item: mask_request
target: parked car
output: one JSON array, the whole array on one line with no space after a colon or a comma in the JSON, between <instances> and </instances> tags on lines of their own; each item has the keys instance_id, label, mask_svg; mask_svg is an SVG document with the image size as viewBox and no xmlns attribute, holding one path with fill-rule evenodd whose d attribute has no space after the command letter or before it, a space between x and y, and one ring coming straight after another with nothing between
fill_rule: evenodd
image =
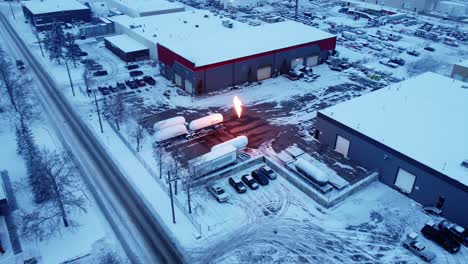
<instances>
[{"instance_id":1,"label":"parked car","mask_svg":"<svg viewBox=\"0 0 468 264\"><path fill-rule=\"evenodd\" d=\"M420 53L414 50L410 50L406 52L408 53L407 54L414 56L416 56L416 57L420 55Z\"/></svg>"},{"instance_id":2,"label":"parked car","mask_svg":"<svg viewBox=\"0 0 468 264\"><path fill-rule=\"evenodd\" d=\"M278 177L277 176L273 169L269 168L271 167L265 165L260 168L261 171L267 175L270 180L274 180Z\"/></svg>"},{"instance_id":3,"label":"parked car","mask_svg":"<svg viewBox=\"0 0 468 264\"><path fill-rule=\"evenodd\" d=\"M19 70L21 70L21 71L26 69L26 67L23 61L21 60L16 60L16 65Z\"/></svg>"},{"instance_id":4,"label":"parked car","mask_svg":"<svg viewBox=\"0 0 468 264\"><path fill-rule=\"evenodd\" d=\"M451 238L453 237L447 235L443 232L437 229L434 225L428 224L427 224L422 228L421 232L425 238L433 241L450 253L454 254L460 250L460 243L459 243Z\"/></svg>"},{"instance_id":5,"label":"parked car","mask_svg":"<svg viewBox=\"0 0 468 264\"><path fill-rule=\"evenodd\" d=\"M349 69L351 66L351 64L344 62L343 62L339 64L339 68L340 67L343 69Z\"/></svg>"},{"instance_id":6,"label":"parked car","mask_svg":"<svg viewBox=\"0 0 468 264\"><path fill-rule=\"evenodd\" d=\"M134 77L143 75L143 72L138 70L134 70L136 71L130 71L129 74L131 77Z\"/></svg>"},{"instance_id":7,"label":"parked car","mask_svg":"<svg viewBox=\"0 0 468 264\"><path fill-rule=\"evenodd\" d=\"M118 82L116 83L116 87L117 87L121 90L125 90L126 88L125 84L123 83Z\"/></svg>"},{"instance_id":8,"label":"parked car","mask_svg":"<svg viewBox=\"0 0 468 264\"><path fill-rule=\"evenodd\" d=\"M246 188L244 184L241 180L230 177L229 180L229 184L235 189L237 193L244 193L246 192Z\"/></svg>"},{"instance_id":9,"label":"parked car","mask_svg":"<svg viewBox=\"0 0 468 264\"><path fill-rule=\"evenodd\" d=\"M241 177L242 180L250 189L255 190L259 188L259 186L256 180L251 176L247 174L246 174Z\"/></svg>"},{"instance_id":10,"label":"parked car","mask_svg":"<svg viewBox=\"0 0 468 264\"><path fill-rule=\"evenodd\" d=\"M155 85L156 83L156 81L150 76L147 75L143 77L143 80L150 85Z\"/></svg>"},{"instance_id":11,"label":"parked car","mask_svg":"<svg viewBox=\"0 0 468 264\"><path fill-rule=\"evenodd\" d=\"M268 185L269 182L268 177L268 176L259 169L257 169L253 171L252 170L251 174L254 179L261 185L263 186Z\"/></svg>"},{"instance_id":12,"label":"parked car","mask_svg":"<svg viewBox=\"0 0 468 264\"><path fill-rule=\"evenodd\" d=\"M134 81L130 80L126 80L125 83L128 87L129 85L129 88L133 89L137 89L139 87L137 83Z\"/></svg>"},{"instance_id":13,"label":"parked car","mask_svg":"<svg viewBox=\"0 0 468 264\"><path fill-rule=\"evenodd\" d=\"M436 257L435 253L429 250L417 239L418 235L416 233L412 232L412 233L408 234L406 239L402 242L403 247L408 250L410 251L419 257L424 261L428 262L432 262Z\"/></svg>"},{"instance_id":14,"label":"parked car","mask_svg":"<svg viewBox=\"0 0 468 264\"><path fill-rule=\"evenodd\" d=\"M331 65L329 66L331 70L336 71L342 72L341 71L343 70L340 66L336 65Z\"/></svg>"},{"instance_id":15,"label":"parked car","mask_svg":"<svg viewBox=\"0 0 468 264\"><path fill-rule=\"evenodd\" d=\"M110 85L109 84L108 89L113 92L114 92L114 93L118 91L118 88L116 87L114 87Z\"/></svg>"},{"instance_id":16,"label":"parked car","mask_svg":"<svg viewBox=\"0 0 468 264\"><path fill-rule=\"evenodd\" d=\"M431 51L429 52L434 52L435 50L435 48L428 46L427 46L423 48L425 49L423 50Z\"/></svg>"},{"instance_id":17,"label":"parked car","mask_svg":"<svg viewBox=\"0 0 468 264\"><path fill-rule=\"evenodd\" d=\"M218 202L223 203L221 202L226 202L229 198L229 196L224 190L221 186L214 184L215 185L211 185L207 186L208 191L215 197Z\"/></svg>"},{"instance_id":18,"label":"parked car","mask_svg":"<svg viewBox=\"0 0 468 264\"><path fill-rule=\"evenodd\" d=\"M93 76L104 76L108 74L109 73L105 70L99 70L95 72L94 71Z\"/></svg>"},{"instance_id":19,"label":"parked car","mask_svg":"<svg viewBox=\"0 0 468 264\"><path fill-rule=\"evenodd\" d=\"M390 62L397 64L401 66L404 66L405 64L405 60L401 58L392 58L391 60L390 58Z\"/></svg>"},{"instance_id":20,"label":"parked car","mask_svg":"<svg viewBox=\"0 0 468 264\"><path fill-rule=\"evenodd\" d=\"M142 87L146 86L146 84L144 80L145 79L134 79L134 81L139 85L137 86Z\"/></svg>"},{"instance_id":21,"label":"parked car","mask_svg":"<svg viewBox=\"0 0 468 264\"><path fill-rule=\"evenodd\" d=\"M106 87L98 87L98 89L103 95L107 95L110 94L110 90Z\"/></svg>"},{"instance_id":22,"label":"parked car","mask_svg":"<svg viewBox=\"0 0 468 264\"><path fill-rule=\"evenodd\" d=\"M131 65L127 65L126 68L129 70L133 70L139 68L139 65L135 64L129 64Z\"/></svg>"},{"instance_id":23,"label":"parked car","mask_svg":"<svg viewBox=\"0 0 468 264\"><path fill-rule=\"evenodd\" d=\"M468 230L460 226L450 222L447 220L443 220L438 224L439 230L440 230L444 232L449 236L450 236L455 240L467 247L468 247Z\"/></svg>"}]
</instances>

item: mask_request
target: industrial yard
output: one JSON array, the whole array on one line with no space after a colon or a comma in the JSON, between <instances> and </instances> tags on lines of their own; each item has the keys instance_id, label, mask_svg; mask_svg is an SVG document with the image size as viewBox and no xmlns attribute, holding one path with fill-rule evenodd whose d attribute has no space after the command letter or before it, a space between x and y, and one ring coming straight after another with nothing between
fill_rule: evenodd
<instances>
[{"instance_id":1,"label":"industrial yard","mask_svg":"<svg viewBox=\"0 0 468 264\"><path fill-rule=\"evenodd\" d=\"M106 183L111 187L92 190L102 176L82 168L82 173L99 179L87 185L87 194L100 196L102 191L115 188L113 195L93 198L92 222L82 217L86 232L77 231L77 238L91 234L97 218L103 218L96 233L108 240L123 259L150 261L152 255L144 252L153 237L160 235L190 263L420 263L421 255L414 254L401 244L414 231L427 251L436 253L433 263L464 263L468 261L468 248L462 245L453 255L420 232L426 223L449 220L467 229L468 218L456 208L454 201L465 201L467 169L458 163L463 151L457 151L452 159L436 162L441 169L435 172L413 156L403 157L377 136L361 135L370 125L358 123L334 130L339 107L350 102L360 102L379 92L410 88L405 83L431 72L443 80L444 85L464 96L463 70L454 78L453 65L468 59L468 24L455 17L447 18L436 12L403 10L351 1L348 5L341 1L300 0L297 15L293 1L218 1L186 0L171 2L156 0L149 6L142 0L95 1L55 7L66 13L78 7L82 22L64 21L63 31L75 33L80 57L66 66L48 58L38 40L47 38L50 14L32 4L14 4L10 10L17 18L8 20L43 69L87 131L85 135L72 136L74 128L60 129L72 122L55 110L49 110L47 120L55 126L57 142L75 154L77 167L86 167L83 149L74 150L74 144L83 138L93 138L97 147L115 170L111 175L124 185L117 190L116 183ZM61 247L59 238L50 243L25 240L26 247L42 250L42 263L56 263L83 258L84 263L94 263L95 245L90 242L78 250L47 256L52 247ZM410 109L415 100L395 92L394 99L380 97L373 114L394 112L404 118L389 102L403 103ZM99 211L112 204L126 204L122 190L133 197L123 211L145 211L145 222L139 222L137 215ZM405 120L421 125L446 118L434 113L433 117ZM447 104L449 92L431 103ZM383 149L373 152L364 144L377 145ZM460 135L438 130L443 138ZM0 3L6 17L10 9L6 3ZM457 104L455 113L463 113L467 108ZM443 175L456 165L455 176ZM2 141L15 137L1 132ZM34 75L37 70L32 67L24 73ZM147 225L159 225L151 230L142 230ZM467 126L455 125L463 134ZM432 87L436 82L426 81L423 85ZM388 169L387 164L398 167L396 171ZM361 156L377 161L367 163ZM88 18L87 6L94 16ZM416 141L408 138L406 145ZM8 146L13 154L15 146ZM326 124L322 113L327 113ZM368 151L367 155L354 154Z\"/></svg>"}]
</instances>

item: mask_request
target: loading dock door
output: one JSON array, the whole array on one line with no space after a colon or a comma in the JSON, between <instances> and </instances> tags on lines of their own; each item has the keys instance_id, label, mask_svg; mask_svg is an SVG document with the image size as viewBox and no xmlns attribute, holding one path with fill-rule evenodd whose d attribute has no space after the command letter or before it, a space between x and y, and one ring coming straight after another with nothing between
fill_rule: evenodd
<instances>
[{"instance_id":1,"label":"loading dock door","mask_svg":"<svg viewBox=\"0 0 468 264\"><path fill-rule=\"evenodd\" d=\"M319 60L318 58L320 57L316 56L310 56L312 57L308 57L306 61L306 66L309 66L310 67L318 65L318 60Z\"/></svg>"},{"instance_id":2,"label":"loading dock door","mask_svg":"<svg viewBox=\"0 0 468 264\"><path fill-rule=\"evenodd\" d=\"M348 156L349 147L350 145L350 141L338 135L336 140L335 151L336 151L342 154L346 157Z\"/></svg>"},{"instance_id":3,"label":"loading dock door","mask_svg":"<svg viewBox=\"0 0 468 264\"><path fill-rule=\"evenodd\" d=\"M271 66L266 66L268 67L263 67L258 69L257 72L257 80L260 81L266 79L271 78L271 74L272 70L271 71Z\"/></svg>"},{"instance_id":4,"label":"loading dock door","mask_svg":"<svg viewBox=\"0 0 468 264\"><path fill-rule=\"evenodd\" d=\"M176 85L176 86L181 87L182 87L182 80L181 76L175 73L174 76L174 81Z\"/></svg>"},{"instance_id":5,"label":"loading dock door","mask_svg":"<svg viewBox=\"0 0 468 264\"><path fill-rule=\"evenodd\" d=\"M397 187L402 191L409 194L412 190L415 182L416 176L400 168L399 168L397 176L395 182L395 186Z\"/></svg>"},{"instance_id":6,"label":"loading dock door","mask_svg":"<svg viewBox=\"0 0 468 264\"><path fill-rule=\"evenodd\" d=\"M186 79L185 82L185 90L189 93L193 95L194 94L192 82L190 80Z\"/></svg>"},{"instance_id":7,"label":"loading dock door","mask_svg":"<svg viewBox=\"0 0 468 264\"><path fill-rule=\"evenodd\" d=\"M292 60L291 61L291 69L293 69L298 65L303 65L304 61L304 59L302 58L297 58Z\"/></svg>"}]
</instances>

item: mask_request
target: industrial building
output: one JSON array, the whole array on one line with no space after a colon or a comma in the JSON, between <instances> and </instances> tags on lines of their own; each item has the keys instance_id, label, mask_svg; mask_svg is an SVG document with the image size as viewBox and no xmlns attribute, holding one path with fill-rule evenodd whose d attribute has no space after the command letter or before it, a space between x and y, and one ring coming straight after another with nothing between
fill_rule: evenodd
<instances>
[{"instance_id":1,"label":"industrial building","mask_svg":"<svg viewBox=\"0 0 468 264\"><path fill-rule=\"evenodd\" d=\"M22 1L22 9L26 19L39 30L45 30L51 27L54 22L63 23L70 23L80 21L87 22L91 22L91 11L89 7L75 0L70 0L66 1L60 0L46 0L42 1L35 0L31 1Z\"/></svg>"},{"instance_id":2,"label":"industrial building","mask_svg":"<svg viewBox=\"0 0 468 264\"><path fill-rule=\"evenodd\" d=\"M457 80L463 81L468 83L468 60L465 60L458 63L455 63L452 70L451 77Z\"/></svg>"},{"instance_id":3,"label":"industrial building","mask_svg":"<svg viewBox=\"0 0 468 264\"><path fill-rule=\"evenodd\" d=\"M128 35L120 35L113 36L105 37L104 40L106 48L110 50L125 62L130 62L149 59L149 49L137 41L127 36Z\"/></svg>"},{"instance_id":4,"label":"industrial building","mask_svg":"<svg viewBox=\"0 0 468 264\"><path fill-rule=\"evenodd\" d=\"M468 226L468 216L466 209L468 202L468 126L467 118L468 108L468 90L463 82L433 73L426 73L416 77L328 108L317 113L316 130L315 136L320 142L330 146L340 153L369 169L379 171L379 179L385 184L399 191L424 206L439 208L445 217L463 226Z\"/></svg>"},{"instance_id":5,"label":"industrial building","mask_svg":"<svg viewBox=\"0 0 468 264\"><path fill-rule=\"evenodd\" d=\"M415 12L426 12L434 10L435 6L438 1L434 0L350 0L352 1L347 0L350 5L362 3L374 4L376 5L389 7L393 8L402 9Z\"/></svg>"},{"instance_id":6,"label":"industrial building","mask_svg":"<svg viewBox=\"0 0 468 264\"><path fill-rule=\"evenodd\" d=\"M117 32L124 33L139 41L150 48L151 57L159 60L161 74L192 95L203 94L250 82L259 81L285 73L298 65L314 66L327 59L330 52L336 48L336 36L312 27L291 21L253 26L222 18L208 11L198 10L147 17L132 18L128 16L118 16L110 18L115 22Z\"/></svg>"},{"instance_id":7,"label":"industrial building","mask_svg":"<svg viewBox=\"0 0 468 264\"><path fill-rule=\"evenodd\" d=\"M170 2L163 0L109 0L108 3L109 7L117 9L121 12L131 17L139 17L156 15L165 14L184 11L185 9L184 5L176 2Z\"/></svg>"}]
</instances>

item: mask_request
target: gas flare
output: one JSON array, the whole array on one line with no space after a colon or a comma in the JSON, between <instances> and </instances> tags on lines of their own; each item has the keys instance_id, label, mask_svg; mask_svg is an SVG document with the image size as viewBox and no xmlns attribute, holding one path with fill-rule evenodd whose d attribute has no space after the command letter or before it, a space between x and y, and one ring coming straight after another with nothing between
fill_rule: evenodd
<instances>
[{"instance_id":1,"label":"gas flare","mask_svg":"<svg viewBox=\"0 0 468 264\"><path fill-rule=\"evenodd\" d=\"M234 108L237 114L238 118L240 118L242 113L242 101L238 98L240 97L236 96L233 98L233 102Z\"/></svg>"}]
</instances>

